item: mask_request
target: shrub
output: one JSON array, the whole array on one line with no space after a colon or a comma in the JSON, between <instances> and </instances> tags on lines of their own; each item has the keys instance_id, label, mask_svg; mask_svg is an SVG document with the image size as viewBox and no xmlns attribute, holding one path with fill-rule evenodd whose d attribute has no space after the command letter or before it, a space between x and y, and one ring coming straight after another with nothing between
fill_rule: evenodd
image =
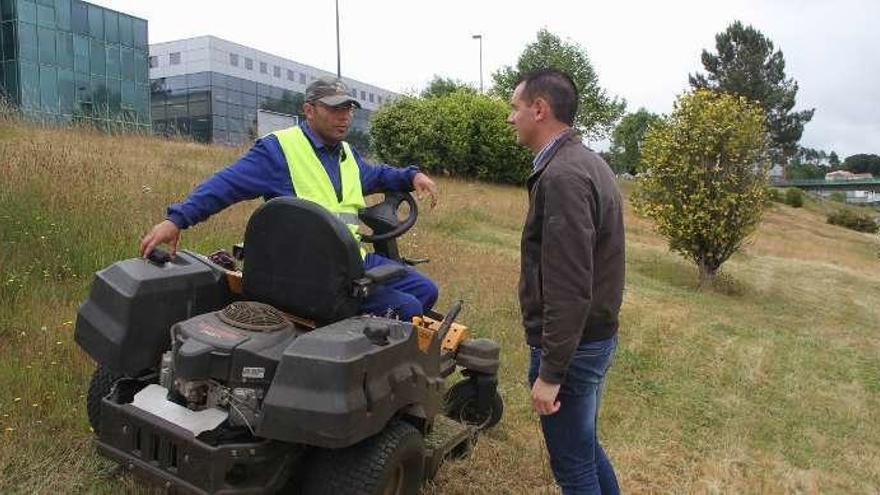
<instances>
[{"instance_id":1,"label":"shrub","mask_svg":"<svg viewBox=\"0 0 880 495\"><path fill-rule=\"evenodd\" d=\"M850 209L839 209L829 214L827 218L827 223L839 226L860 232L873 233L880 231L880 226L869 213L857 212Z\"/></svg>"},{"instance_id":2,"label":"shrub","mask_svg":"<svg viewBox=\"0 0 880 495\"><path fill-rule=\"evenodd\" d=\"M846 194L840 191L835 191L830 195L829 200L841 203L845 203L846 199Z\"/></svg>"},{"instance_id":3,"label":"shrub","mask_svg":"<svg viewBox=\"0 0 880 495\"><path fill-rule=\"evenodd\" d=\"M804 201L804 194L802 190L797 188L791 187L793 188L787 188L785 194L785 203L790 206L797 208L803 207Z\"/></svg>"},{"instance_id":4,"label":"shrub","mask_svg":"<svg viewBox=\"0 0 880 495\"><path fill-rule=\"evenodd\" d=\"M385 162L403 165L418 164L426 171L503 183L523 183L532 169L530 152L516 143L514 130L506 121L509 106L500 99L467 91L457 91L446 95L423 98L403 97L378 110L371 119L371 134L374 152Z\"/></svg>"},{"instance_id":5,"label":"shrub","mask_svg":"<svg viewBox=\"0 0 880 495\"><path fill-rule=\"evenodd\" d=\"M784 203L784 198L779 188L771 187L767 187L767 196L768 202L773 202Z\"/></svg>"},{"instance_id":6,"label":"shrub","mask_svg":"<svg viewBox=\"0 0 880 495\"><path fill-rule=\"evenodd\" d=\"M741 97L700 90L680 96L670 117L649 127L642 152L647 174L640 175L639 188L633 195L633 203L638 212L654 220L658 232L668 239L670 249L693 261L699 267L701 284L712 280L721 266L742 244L758 225L766 205L767 176L765 118L761 108Z\"/></svg>"}]
</instances>

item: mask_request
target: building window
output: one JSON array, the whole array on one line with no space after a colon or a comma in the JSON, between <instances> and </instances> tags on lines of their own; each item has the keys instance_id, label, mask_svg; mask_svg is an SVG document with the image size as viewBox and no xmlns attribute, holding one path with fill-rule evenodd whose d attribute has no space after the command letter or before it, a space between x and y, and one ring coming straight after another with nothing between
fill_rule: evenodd
<instances>
[{"instance_id":1,"label":"building window","mask_svg":"<svg viewBox=\"0 0 880 495\"><path fill-rule=\"evenodd\" d=\"M366 92L362 90L360 93L360 98L362 101L366 101Z\"/></svg>"},{"instance_id":2,"label":"building window","mask_svg":"<svg viewBox=\"0 0 880 495\"><path fill-rule=\"evenodd\" d=\"M268 68L267 63L264 62L260 62L260 73L267 74L268 74Z\"/></svg>"},{"instance_id":3,"label":"building window","mask_svg":"<svg viewBox=\"0 0 880 495\"><path fill-rule=\"evenodd\" d=\"M246 57L245 56L244 62L245 68L248 70L253 70L253 59Z\"/></svg>"},{"instance_id":4,"label":"building window","mask_svg":"<svg viewBox=\"0 0 880 495\"><path fill-rule=\"evenodd\" d=\"M238 67L239 65L239 58L238 54L230 53L229 56L229 64L232 66Z\"/></svg>"},{"instance_id":5,"label":"building window","mask_svg":"<svg viewBox=\"0 0 880 495\"><path fill-rule=\"evenodd\" d=\"M369 95L369 100L371 103L374 102L374 95L375 94L371 93Z\"/></svg>"},{"instance_id":6,"label":"building window","mask_svg":"<svg viewBox=\"0 0 880 495\"><path fill-rule=\"evenodd\" d=\"M155 68L159 66L159 61L157 56L150 56L148 60L149 60L149 68Z\"/></svg>"},{"instance_id":7,"label":"building window","mask_svg":"<svg viewBox=\"0 0 880 495\"><path fill-rule=\"evenodd\" d=\"M278 66L274 66L273 69L273 73L274 77L279 78L281 77L281 68Z\"/></svg>"},{"instance_id":8,"label":"building window","mask_svg":"<svg viewBox=\"0 0 880 495\"><path fill-rule=\"evenodd\" d=\"M306 76L304 73L300 73L299 78L299 83L305 85L306 83Z\"/></svg>"},{"instance_id":9,"label":"building window","mask_svg":"<svg viewBox=\"0 0 880 495\"><path fill-rule=\"evenodd\" d=\"M181 61L181 53L179 52L174 52L170 53L169 58L170 65L179 65Z\"/></svg>"},{"instance_id":10,"label":"building window","mask_svg":"<svg viewBox=\"0 0 880 495\"><path fill-rule=\"evenodd\" d=\"M381 105L383 102L383 98L380 96L377 97L378 103L379 104Z\"/></svg>"},{"instance_id":11,"label":"building window","mask_svg":"<svg viewBox=\"0 0 880 495\"><path fill-rule=\"evenodd\" d=\"M294 81L295 79L295 75L294 71L288 69L287 72L287 79L290 81Z\"/></svg>"}]
</instances>

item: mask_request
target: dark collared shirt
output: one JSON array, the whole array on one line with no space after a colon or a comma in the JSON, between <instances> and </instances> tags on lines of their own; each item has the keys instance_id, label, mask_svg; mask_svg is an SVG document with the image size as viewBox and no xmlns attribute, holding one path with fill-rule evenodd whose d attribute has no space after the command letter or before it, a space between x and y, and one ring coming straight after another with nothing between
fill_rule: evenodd
<instances>
[{"instance_id":1,"label":"dark collared shirt","mask_svg":"<svg viewBox=\"0 0 880 495\"><path fill-rule=\"evenodd\" d=\"M260 197L267 201L277 196L296 196L287 162L277 138L271 134L257 140L248 152L231 165L219 171L195 188L185 200L168 207L166 217L182 230L205 220L210 216L235 203ZM363 159L355 148L350 146L359 170L364 195L381 191L412 191L412 178L420 170L414 166L398 168L383 164L370 164ZM305 122L301 126L339 196L341 192L341 177L339 163L342 146L340 142L332 147L327 147Z\"/></svg>"},{"instance_id":2,"label":"dark collared shirt","mask_svg":"<svg viewBox=\"0 0 880 495\"><path fill-rule=\"evenodd\" d=\"M553 147L557 143L565 136L569 128L566 128L554 136L548 142L535 156L533 160L533 168L537 168L541 162Z\"/></svg>"}]
</instances>

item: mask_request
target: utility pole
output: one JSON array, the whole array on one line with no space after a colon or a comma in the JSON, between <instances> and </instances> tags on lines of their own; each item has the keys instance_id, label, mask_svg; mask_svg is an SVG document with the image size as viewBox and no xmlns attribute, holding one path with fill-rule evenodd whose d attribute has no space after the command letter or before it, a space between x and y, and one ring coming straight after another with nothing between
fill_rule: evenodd
<instances>
[{"instance_id":1,"label":"utility pole","mask_svg":"<svg viewBox=\"0 0 880 495\"><path fill-rule=\"evenodd\" d=\"M336 11L336 30L337 52L337 77L341 79L341 56L340 39L339 16L339 11L338 0L335 1Z\"/></svg>"},{"instance_id":2,"label":"utility pole","mask_svg":"<svg viewBox=\"0 0 880 495\"><path fill-rule=\"evenodd\" d=\"M483 94L483 79L482 58L482 34L476 34L472 35L472 39L479 39L479 60L480 82L480 93Z\"/></svg>"}]
</instances>

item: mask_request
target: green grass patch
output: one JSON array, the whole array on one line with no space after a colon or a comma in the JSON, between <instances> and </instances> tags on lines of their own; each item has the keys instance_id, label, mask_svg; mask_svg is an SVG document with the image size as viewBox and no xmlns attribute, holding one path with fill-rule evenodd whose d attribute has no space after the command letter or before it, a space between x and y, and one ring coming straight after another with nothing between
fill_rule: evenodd
<instances>
[{"instance_id":1,"label":"green grass patch","mask_svg":"<svg viewBox=\"0 0 880 495\"><path fill-rule=\"evenodd\" d=\"M777 205L770 210L753 243L729 261L715 285L698 290L696 268L668 249L643 220L628 215L627 283L618 352L608 378L601 417L601 436L626 493L877 493L880 489L880 275L878 238L825 225L826 204L809 196L803 209ZM235 158L236 150L137 136L109 137L85 130L58 131L15 126L0 127L0 279L0 493L144 493L144 486L95 453L84 411L84 394L94 365L73 342L73 321L95 271L117 260L135 256L140 237L161 218L166 205L183 197L194 184ZM461 319L479 336L491 337L503 345L499 387L506 401L506 414L500 426L482 437L472 458L448 463L425 493L551 493L553 484L525 383L527 360L516 295L520 230L528 199L524 189L440 179L443 196L437 211L424 212L419 225L401 244L404 253L433 259L421 268L441 285L441 311L458 299L466 301ZM248 216L258 201L237 206L184 233L181 247L205 253L240 241ZM633 184L623 183L626 196Z\"/></svg>"}]
</instances>

